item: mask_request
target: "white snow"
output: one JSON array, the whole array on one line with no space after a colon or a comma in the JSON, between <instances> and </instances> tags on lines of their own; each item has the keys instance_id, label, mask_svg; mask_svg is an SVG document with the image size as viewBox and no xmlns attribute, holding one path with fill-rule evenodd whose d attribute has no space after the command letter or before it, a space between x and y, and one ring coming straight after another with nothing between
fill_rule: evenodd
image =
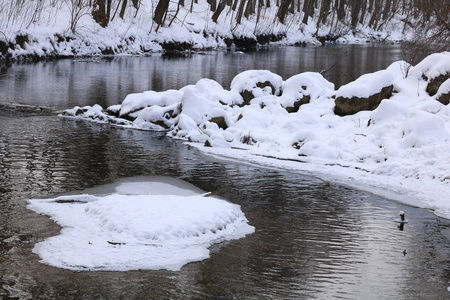
<instances>
[{"instance_id":1,"label":"white snow","mask_svg":"<svg viewBox=\"0 0 450 300\"><path fill-rule=\"evenodd\" d=\"M411 71L411 76L419 77L420 76L425 75L427 78L432 79L442 74L450 73L450 59L447 53L434 53L429 56L424 60L415 66Z\"/></svg>"},{"instance_id":2,"label":"white snow","mask_svg":"<svg viewBox=\"0 0 450 300\"><path fill-rule=\"evenodd\" d=\"M195 190L187 189L174 180L162 182L159 177L158 181L148 182L141 180L123 182L114 186L114 194L95 194L71 195L48 199L37 199L29 200L28 208L40 213L48 215L62 227L61 234L38 243L33 250L41 257L41 262L57 267L75 270L116 270L120 271L142 269L159 269L178 270L184 265L190 262L199 261L209 258L209 247L213 244L227 240L238 239L254 232L254 227L250 226L239 206L215 197L206 197Z\"/></svg>"},{"instance_id":3,"label":"white snow","mask_svg":"<svg viewBox=\"0 0 450 300\"><path fill-rule=\"evenodd\" d=\"M448 79L442 83L436 95L436 99L439 99L439 97L445 94L449 94L450 92L450 78Z\"/></svg>"},{"instance_id":4,"label":"white snow","mask_svg":"<svg viewBox=\"0 0 450 300\"><path fill-rule=\"evenodd\" d=\"M304 43L314 45L320 44L315 37L318 33L323 36L330 34L342 35L338 42L363 43L370 40L381 40L396 41L408 39L413 36L416 28L405 26L405 16L396 14L381 26L379 30L370 29L366 24L358 24L357 28L349 28L349 20L318 22L317 18L318 12L311 18L306 25L302 23L303 12L293 12L287 16L283 25L276 17L279 8L278 1L270 0L270 7L264 7L240 22L236 23L236 14L230 5L226 7L215 24L211 18L210 4L205 0L196 1L192 9L190 4L178 7L178 1L170 2L165 24L159 27L152 19L157 1L151 0L139 0L139 10L134 9L132 1L128 1L127 8L122 20L117 14L104 29L91 16L91 9L86 5L88 1L61 1L47 0L23 2L20 6L13 0L0 1L0 41L15 42L16 36L30 36L29 42L9 49L8 54L13 58L29 55L45 56L52 55L73 55L77 56L110 54L123 55L132 55L153 52L162 50L161 44L173 42L188 43L194 49L200 49L226 47L225 38L244 37L254 39L259 35L281 35L282 39L271 44L289 44ZM371 19L369 11L365 20ZM45 8L41 11L37 8L41 6ZM415 20L408 19L413 25Z\"/></svg>"},{"instance_id":5,"label":"white snow","mask_svg":"<svg viewBox=\"0 0 450 300\"><path fill-rule=\"evenodd\" d=\"M317 73L301 73L280 83L280 78L269 72L247 71L236 76L229 91L210 80L202 80L198 84L180 89L178 99L173 99L172 105L180 104L180 113L171 119L172 125L168 132L169 136L188 140L206 152L226 157L294 170L358 188L366 189L381 195L413 205L434 209L436 214L450 218L450 202L447 197L450 192L450 105L444 105L436 100L438 95L431 96L426 92L427 80L422 75L433 78L450 71L450 52L445 52L429 56L416 66L410 67L404 62L396 62L385 70L365 75L335 92L334 85ZM384 99L374 111L361 111L353 115L341 117L334 114L334 95L367 97L392 83L395 93L388 99ZM248 105L242 106L243 100L240 94L244 90L248 90L256 96ZM287 109L308 95L310 102L300 106L297 112L288 113ZM271 82L278 92L274 93L256 85L267 81ZM211 120L216 117L223 117L227 127L221 127ZM134 128L145 128L144 124L135 121L128 126ZM69 117L87 118L83 115L75 116L71 109L64 114ZM448 79L441 87L438 94L448 90ZM105 113L98 121L115 119ZM136 100L145 98L144 93L136 96ZM139 119L140 112L136 110Z\"/></svg>"},{"instance_id":6,"label":"white snow","mask_svg":"<svg viewBox=\"0 0 450 300\"><path fill-rule=\"evenodd\" d=\"M340 97L349 98L354 97L363 98L367 98L373 95L378 92L383 88L392 85L395 78L388 70L382 70L377 72L360 76L358 79L350 83L339 88L336 93L336 97Z\"/></svg>"},{"instance_id":7,"label":"white snow","mask_svg":"<svg viewBox=\"0 0 450 300\"><path fill-rule=\"evenodd\" d=\"M311 97L310 101L314 102L324 96L331 96L334 89L334 84L326 80L321 74L313 72L305 72L300 74L293 76L285 81L282 88L283 94L281 98L281 103L284 107L288 107L294 105L293 100L297 100L301 99L305 96L309 96Z\"/></svg>"},{"instance_id":8,"label":"white snow","mask_svg":"<svg viewBox=\"0 0 450 300\"><path fill-rule=\"evenodd\" d=\"M251 91L255 98L264 96L266 95L279 94L283 82L282 77L278 75L271 72L267 70L247 70L235 76L231 83L230 87L232 92L239 94L246 91ZM257 86L258 82L262 84L261 86ZM268 82L271 86L267 85ZM271 90L273 86L274 90Z\"/></svg>"}]
</instances>

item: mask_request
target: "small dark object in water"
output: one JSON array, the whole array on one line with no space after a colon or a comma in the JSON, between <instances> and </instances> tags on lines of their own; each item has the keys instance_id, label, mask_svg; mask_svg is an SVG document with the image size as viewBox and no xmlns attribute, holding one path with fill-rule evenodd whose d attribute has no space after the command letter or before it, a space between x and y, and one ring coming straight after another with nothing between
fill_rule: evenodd
<instances>
[{"instance_id":1,"label":"small dark object in water","mask_svg":"<svg viewBox=\"0 0 450 300\"><path fill-rule=\"evenodd\" d=\"M399 214L400 214L400 218L398 219L393 220L398 223L408 223L408 221L405 217L405 213L402 211L400 211Z\"/></svg>"}]
</instances>

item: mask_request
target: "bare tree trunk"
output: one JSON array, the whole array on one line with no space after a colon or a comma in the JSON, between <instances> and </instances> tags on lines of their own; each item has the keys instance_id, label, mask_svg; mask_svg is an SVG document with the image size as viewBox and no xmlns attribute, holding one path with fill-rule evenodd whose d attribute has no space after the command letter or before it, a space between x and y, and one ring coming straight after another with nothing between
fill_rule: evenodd
<instances>
[{"instance_id":1,"label":"bare tree trunk","mask_svg":"<svg viewBox=\"0 0 450 300\"><path fill-rule=\"evenodd\" d=\"M210 9L213 13L215 11L217 7L217 3L216 0L207 0L207 3L210 4Z\"/></svg>"},{"instance_id":2,"label":"bare tree trunk","mask_svg":"<svg viewBox=\"0 0 450 300\"><path fill-rule=\"evenodd\" d=\"M156 24L161 25L162 25L164 16L166 13L168 9L169 5L169 0L159 0L159 1L155 9L153 20L154 20Z\"/></svg>"},{"instance_id":3,"label":"bare tree trunk","mask_svg":"<svg viewBox=\"0 0 450 300\"><path fill-rule=\"evenodd\" d=\"M246 0L240 0L240 2L237 14L236 19L237 24L240 24L241 22L244 11L244 7L246 3Z\"/></svg>"},{"instance_id":4,"label":"bare tree trunk","mask_svg":"<svg viewBox=\"0 0 450 300\"><path fill-rule=\"evenodd\" d=\"M345 18L345 6L346 0L339 0L339 4L337 13L337 17L339 21L343 21Z\"/></svg>"},{"instance_id":5,"label":"bare tree trunk","mask_svg":"<svg viewBox=\"0 0 450 300\"><path fill-rule=\"evenodd\" d=\"M219 4L216 10L212 16L212 21L216 23L220 15L226 6L227 4L227 0L220 0Z\"/></svg>"},{"instance_id":6,"label":"bare tree trunk","mask_svg":"<svg viewBox=\"0 0 450 300\"><path fill-rule=\"evenodd\" d=\"M139 2L141 1L137 0L132 0L133 6L136 10L137 9L139 8Z\"/></svg>"},{"instance_id":7,"label":"bare tree trunk","mask_svg":"<svg viewBox=\"0 0 450 300\"><path fill-rule=\"evenodd\" d=\"M247 0L247 4L244 12L244 17L248 19L248 17L252 14L254 14L253 5L253 1L255 0Z\"/></svg>"},{"instance_id":8,"label":"bare tree trunk","mask_svg":"<svg viewBox=\"0 0 450 300\"><path fill-rule=\"evenodd\" d=\"M367 0L362 0L361 3L361 8L360 12L361 12L360 14L359 23L364 24L365 24L365 17L367 9Z\"/></svg>"},{"instance_id":9,"label":"bare tree trunk","mask_svg":"<svg viewBox=\"0 0 450 300\"><path fill-rule=\"evenodd\" d=\"M324 24L329 14L330 4L331 6L331 0L322 0L322 3L318 19L317 27L319 27L319 24L322 23Z\"/></svg>"},{"instance_id":10,"label":"bare tree trunk","mask_svg":"<svg viewBox=\"0 0 450 300\"><path fill-rule=\"evenodd\" d=\"M383 10L383 14L382 17L385 22L388 19L392 1L386 1L386 2L385 6Z\"/></svg>"},{"instance_id":11,"label":"bare tree trunk","mask_svg":"<svg viewBox=\"0 0 450 300\"><path fill-rule=\"evenodd\" d=\"M112 0L107 0L106 14L106 18L108 22L109 22L109 21L111 18L111 5Z\"/></svg>"},{"instance_id":12,"label":"bare tree trunk","mask_svg":"<svg viewBox=\"0 0 450 300\"><path fill-rule=\"evenodd\" d=\"M119 17L122 19L124 19L124 15L126 10L127 4L127 0L121 0L123 1L122 4L121 10L119 14Z\"/></svg>"},{"instance_id":13,"label":"bare tree trunk","mask_svg":"<svg viewBox=\"0 0 450 300\"><path fill-rule=\"evenodd\" d=\"M380 18L381 13L381 9L383 5L383 0L379 0L379 4L375 4L373 13L368 25L370 28L374 29L377 27L379 18ZM386 0L388 1L390 0Z\"/></svg>"},{"instance_id":14,"label":"bare tree trunk","mask_svg":"<svg viewBox=\"0 0 450 300\"><path fill-rule=\"evenodd\" d=\"M313 0L305 0L303 7L304 16L303 17L302 23L307 24L309 16L311 16L311 10L313 7Z\"/></svg>"},{"instance_id":15,"label":"bare tree trunk","mask_svg":"<svg viewBox=\"0 0 450 300\"><path fill-rule=\"evenodd\" d=\"M374 4L374 0L369 0L369 5L367 10L368 12L372 12L373 10Z\"/></svg>"},{"instance_id":16,"label":"bare tree trunk","mask_svg":"<svg viewBox=\"0 0 450 300\"><path fill-rule=\"evenodd\" d=\"M92 14L93 19L99 24L103 27L106 27L108 23L109 19L107 16L105 4L105 0L94 0ZM77 5L75 2L73 5Z\"/></svg>"},{"instance_id":17,"label":"bare tree trunk","mask_svg":"<svg viewBox=\"0 0 450 300\"><path fill-rule=\"evenodd\" d=\"M361 6L361 2L358 0L354 0L352 1L351 16L351 28L354 29L355 29L358 23L359 17L358 19Z\"/></svg>"},{"instance_id":18,"label":"bare tree trunk","mask_svg":"<svg viewBox=\"0 0 450 300\"><path fill-rule=\"evenodd\" d=\"M277 16L280 22L284 24L286 15L288 14L288 11L289 7L293 1L294 0L282 0L278 10L277 12Z\"/></svg>"},{"instance_id":19,"label":"bare tree trunk","mask_svg":"<svg viewBox=\"0 0 450 300\"><path fill-rule=\"evenodd\" d=\"M237 7L239 0L234 0L232 7L232 10L235 11Z\"/></svg>"}]
</instances>

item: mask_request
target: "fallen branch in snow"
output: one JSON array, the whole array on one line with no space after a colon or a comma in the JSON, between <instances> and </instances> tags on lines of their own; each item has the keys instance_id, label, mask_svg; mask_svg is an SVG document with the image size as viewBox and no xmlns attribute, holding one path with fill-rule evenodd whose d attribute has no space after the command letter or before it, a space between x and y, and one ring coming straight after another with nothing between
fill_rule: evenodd
<instances>
[{"instance_id":1,"label":"fallen branch in snow","mask_svg":"<svg viewBox=\"0 0 450 300\"><path fill-rule=\"evenodd\" d=\"M115 242L107 241L107 243L113 245L117 245L121 246L122 245L126 245L126 243Z\"/></svg>"},{"instance_id":2,"label":"fallen branch in snow","mask_svg":"<svg viewBox=\"0 0 450 300\"><path fill-rule=\"evenodd\" d=\"M59 203L63 204L68 203L87 203L86 201L74 200L55 200L55 203Z\"/></svg>"},{"instance_id":3,"label":"fallen branch in snow","mask_svg":"<svg viewBox=\"0 0 450 300\"><path fill-rule=\"evenodd\" d=\"M219 191L216 191L212 192L208 192L201 195L204 197L209 197L214 196L219 194Z\"/></svg>"}]
</instances>

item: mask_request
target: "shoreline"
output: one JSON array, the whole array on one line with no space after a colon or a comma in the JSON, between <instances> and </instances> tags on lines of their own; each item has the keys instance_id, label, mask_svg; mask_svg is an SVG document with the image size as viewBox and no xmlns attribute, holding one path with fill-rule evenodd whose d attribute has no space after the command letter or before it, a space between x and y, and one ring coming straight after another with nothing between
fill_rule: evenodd
<instances>
[{"instance_id":1,"label":"shoreline","mask_svg":"<svg viewBox=\"0 0 450 300\"><path fill-rule=\"evenodd\" d=\"M323 181L345 186L355 189L365 191L391 201L397 202L409 206L432 211L437 217L450 221L450 207L443 212L441 207L435 206L431 202L439 196L445 197L445 195L435 191L433 196L426 197L426 193L414 188L421 180L413 180L401 177L395 178L388 176L377 175L352 168L337 165L329 166L299 161L294 165L292 160L287 161L281 158L260 156L256 154L247 153L245 149L240 150L236 149L226 150L212 147L206 147L197 143L185 142L187 144L197 149L203 153L214 157L220 160L238 162L260 167L278 170L282 170L316 178ZM399 181L396 184L392 183L392 179Z\"/></svg>"},{"instance_id":2,"label":"shoreline","mask_svg":"<svg viewBox=\"0 0 450 300\"><path fill-rule=\"evenodd\" d=\"M290 169L296 160L306 162L295 165L294 169L331 181L363 189L382 196L415 206L434 209L436 215L449 218L450 214L450 203L445 200L450 187L446 146L450 140L449 129L450 106L445 101L450 77L450 57L448 52L432 54L415 66L404 76L405 63L401 61L394 62L384 70L366 74L336 90L335 85L326 80L320 73L305 72L283 80L279 75L266 70L247 70L235 76L228 91L216 82L206 78L178 90L170 90L163 92L150 91L128 95L121 104L111 106L105 109L98 105L66 109L60 116L83 119L127 127L168 132L171 137L197 143L204 152ZM439 88L438 92L431 90L436 84ZM206 146L216 150L206 150Z\"/></svg>"},{"instance_id":3,"label":"shoreline","mask_svg":"<svg viewBox=\"0 0 450 300\"><path fill-rule=\"evenodd\" d=\"M200 11L191 12L185 8L181 9L184 19L176 18L171 22L155 28L154 20L150 18L153 8L146 2L135 15L130 11L122 18L109 22L106 28L97 23L91 14L86 13L72 26L68 26L71 14L67 7L51 7L48 19L38 20L25 27L18 22L6 21L0 24L0 61L33 60L82 57L129 55L148 55L159 52L183 52L222 49L233 49L241 51L253 50L259 47L282 45L290 46L323 45L327 43L344 43L357 44L370 42L393 43L411 39L411 31L404 32L404 25L401 16L397 15L382 28L376 30L362 23L354 27L344 22L338 29L326 24L319 24L314 16L306 24L301 21L301 13L295 13L289 17L289 22L285 24L272 20L277 11L276 6L269 8L262 18L251 15L240 23L235 24L231 13L224 14L214 22L209 19L208 12L210 4L201 0L199 4ZM54 23L52 27L49 23Z\"/></svg>"},{"instance_id":4,"label":"shoreline","mask_svg":"<svg viewBox=\"0 0 450 300\"><path fill-rule=\"evenodd\" d=\"M450 205L445 202L446 190L448 190L448 178L446 173L435 179L431 177L433 172L424 173L420 179L414 178L420 164L415 163L414 168L403 170L405 174L399 175L399 169L383 174L383 169L378 170L368 163L356 161L347 161L340 159L334 162L321 159L319 155L316 160L296 155L295 150L290 148L284 157L282 152L267 152L249 147L243 147L243 150L234 149L237 144L230 144L230 148L212 147L205 147L208 143L203 143L199 139L200 143L191 144L205 153L231 159L237 159L241 161L249 161L257 165L280 168L319 178L328 181L367 191L380 196L409 205L433 210L435 215L449 219L450 213ZM340 122L347 120L349 124L354 119L365 125L365 119L376 119L377 115L368 115L364 113L354 117L340 117ZM16 109L21 112L25 108L25 113L30 111L43 113L42 108L24 105L20 105L16 108L16 104L11 104L12 109ZM354 135L361 139L370 133L371 126L367 125L367 127L357 131ZM428 105L424 108L431 107L435 109L431 112L437 113L439 108L444 111L444 106L434 107L438 103L427 101ZM105 121L110 119L96 119L97 115L92 112L83 117L90 117L99 121ZM389 159L389 161L401 166L404 161L403 157L398 157L398 161ZM215 143L213 131L210 131L210 142ZM423 161L422 168L426 168L430 161ZM224 131L216 130L214 134L220 134ZM393 103L389 100L382 103ZM399 168L394 165L390 168ZM210 85L210 89L216 86ZM166 92L162 92L158 95L162 95ZM146 120L151 123L152 119ZM392 97L399 97L399 94ZM308 107L314 104L313 101ZM250 105L250 108L257 108ZM261 135L257 140L262 139ZM432 167L427 171L432 171ZM420 111L424 110L420 107Z\"/></svg>"},{"instance_id":5,"label":"shoreline","mask_svg":"<svg viewBox=\"0 0 450 300\"><path fill-rule=\"evenodd\" d=\"M91 48L82 52L77 52L74 47L68 52L62 52L56 48L64 47L60 45L52 50L48 50L45 46L38 43L32 44L6 43L0 39L0 65L21 62L31 63L42 61L50 61L64 59L92 59L99 58L101 59L123 57L140 56L151 56L155 54L187 56L185 55L197 54L208 51L253 52L263 48L286 47L323 47L323 46L344 44L353 45L376 44L401 44L404 40L393 40L377 39L374 37L358 38L350 40L344 39L340 41L321 41L314 39L308 42L300 40L292 42L284 36L281 40L274 41L272 40L259 42L260 38L258 36L254 39L242 38L236 37L225 42L221 41L214 45L204 47L190 43L175 41L169 43L165 42L161 43L152 41L153 44L150 50L145 49L140 45L129 45L129 48L124 48L121 44L110 47L103 48L99 45ZM31 35L27 40L35 40ZM80 40L79 43L87 43L89 42ZM52 45L55 43L49 39ZM139 50L135 50L136 46Z\"/></svg>"}]
</instances>

